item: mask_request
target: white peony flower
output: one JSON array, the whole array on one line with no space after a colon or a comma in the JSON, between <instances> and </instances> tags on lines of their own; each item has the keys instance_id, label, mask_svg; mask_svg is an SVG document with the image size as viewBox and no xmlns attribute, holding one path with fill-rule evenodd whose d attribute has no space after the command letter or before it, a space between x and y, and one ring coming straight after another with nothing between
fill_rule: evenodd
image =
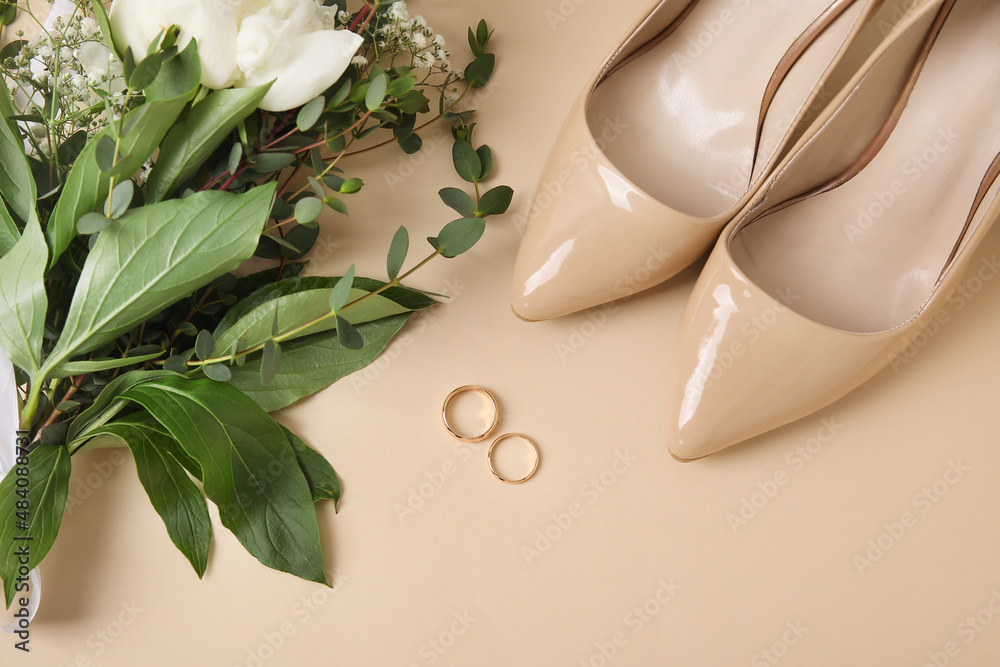
<instances>
[{"instance_id":1,"label":"white peony flower","mask_svg":"<svg viewBox=\"0 0 1000 667\"><path fill-rule=\"evenodd\" d=\"M181 27L179 45L183 46L192 38L197 39L202 65L202 83L211 88L258 86L273 82L260 107L268 111L283 111L303 105L335 82L349 65L352 57L363 42L362 37L346 30L331 30L331 13L315 0L144 0L114 0L111 11L112 29L120 49L130 45L134 53L144 54L157 34L174 24Z\"/></svg>"}]
</instances>

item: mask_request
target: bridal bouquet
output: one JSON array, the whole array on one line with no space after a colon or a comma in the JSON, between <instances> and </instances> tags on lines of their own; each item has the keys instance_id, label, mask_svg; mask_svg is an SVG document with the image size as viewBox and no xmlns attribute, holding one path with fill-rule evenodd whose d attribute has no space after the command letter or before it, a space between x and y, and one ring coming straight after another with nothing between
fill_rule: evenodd
<instances>
[{"instance_id":1,"label":"bridal bouquet","mask_svg":"<svg viewBox=\"0 0 1000 667\"><path fill-rule=\"evenodd\" d=\"M353 9L347 0L114 0L108 13L100 0L80 0L32 41L13 39L0 53L0 345L15 367L20 419L16 467L0 481L0 571L7 605L27 587L28 572L42 561L55 540L67 499L73 455L86 448L128 446L140 480L172 541L201 576L205 573L212 531L205 496L217 505L221 521L262 564L316 582L327 583L314 503L340 500L341 483L328 461L268 415L373 362L413 313L437 304L433 296L402 283L436 257L452 258L470 249L484 233L486 217L506 211L513 193L508 187L482 188L494 164L490 147L475 145L469 111L459 111L463 96L488 82L495 62L485 21L469 31L470 58L463 70L453 67L443 39L400 2L371 0ZM356 276L352 267L339 277L301 277L307 254L317 239L321 218L347 214L348 202L365 184L345 170L350 154L392 142L408 154L421 150L421 127L437 119L452 125L454 167L465 188L445 187L440 198L457 212L429 242L427 254L410 263L407 229L386 230L386 280ZM239 278L230 273L251 256L271 259L271 268ZM1 3L0 25L33 8Z\"/></svg>"}]
</instances>

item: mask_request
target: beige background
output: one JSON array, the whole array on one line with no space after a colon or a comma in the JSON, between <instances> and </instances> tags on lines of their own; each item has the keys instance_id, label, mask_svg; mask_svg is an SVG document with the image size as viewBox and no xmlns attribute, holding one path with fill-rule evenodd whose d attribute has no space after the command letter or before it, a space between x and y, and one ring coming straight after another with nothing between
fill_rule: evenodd
<instances>
[{"instance_id":1,"label":"beige background","mask_svg":"<svg viewBox=\"0 0 1000 667\"><path fill-rule=\"evenodd\" d=\"M76 460L71 493L78 500L43 568L44 594L28 657L0 635L0 665L219 666L326 664L347 666L750 665L866 666L948 664L966 667L1000 664L1000 491L997 440L1000 290L991 279L966 283L977 295L954 300L945 325L897 373L890 370L822 413L695 464L679 464L667 454L662 418L668 368L679 316L698 269L611 309L533 325L516 320L509 308L510 274L524 214L565 111L624 29L647 4L645 0L412 0L410 8L446 34L459 62L468 58L462 26L486 16L495 27L499 66L490 98L483 101L477 140L492 144L498 159L494 184L509 183L517 193L511 214L492 221L483 242L465 257L434 263L414 277L414 286L456 294L452 302L415 318L380 364L287 410L279 418L325 454L345 480L342 511L321 514L333 591L264 569L217 522L209 572L201 582L171 543L136 479L131 460L94 452ZM425 163L389 147L353 163L368 185L351 203L351 218L327 222L314 271L335 275L356 261L359 275L383 277L385 250L397 225L406 223L414 240L430 235L451 218L434 193L457 180L450 172L448 142L427 134ZM475 382L493 389L504 407L501 429L529 433L544 451L538 476L522 486L504 486L489 476L483 445L457 446L439 424L440 403L451 388ZM868 568L858 563L879 539L888 550ZM1000 254L1000 231L976 252L988 259ZM401 508L423 491L423 505L402 516ZM810 442L822 448L807 460L795 452Z\"/></svg>"}]
</instances>

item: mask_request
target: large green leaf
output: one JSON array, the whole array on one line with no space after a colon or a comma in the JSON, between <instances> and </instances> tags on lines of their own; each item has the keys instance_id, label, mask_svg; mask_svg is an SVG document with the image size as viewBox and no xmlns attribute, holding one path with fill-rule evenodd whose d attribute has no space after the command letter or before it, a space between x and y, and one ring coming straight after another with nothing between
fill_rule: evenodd
<instances>
[{"instance_id":1,"label":"large green leaf","mask_svg":"<svg viewBox=\"0 0 1000 667\"><path fill-rule=\"evenodd\" d=\"M67 501L71 467L70 456L67 447L41 443L29 455L27 478L19 476L16 467L0 481L0 576L3 580L5 600L8 609L18 587L19 568L22 564L27 568L23 573L37 566L47 554L56 538ZM28 550L27 563L19 563L19 553L26 546ZM27 479L27 485L18 486L18 479ZM18 537L31 539L24 542Z\"/></svg>"},{"instance_id":2,"label":"large green leaf","mask_svg":"<svg viewBox=\"0 0 1000 667\"><path fill-rule=\"evenodd\" d=\"M128 112L123 122L132 128L122 139L120 151L121 161L117 170L129 175L138 171L145 161L151 156L198 89L200 77L200 67L194 39L182 53L164 63L154 83L147 88L145 104ZM89 141L76 160L62 187L58 202L48 223L46 231L52 247L51 263L56 261L76 235L78 220L85 214L96 210L107 198L110 188L111 177L98 166L97 147L103 136L114 140L116 129L108 126Z\"/></svg>"},{"instance_id":3,"label":"large green leaf","mask_svg":"<svg viewBox=\"0 0 1000 667\"><path fill-rule=\"evenodd\" d=\"M9 119L14 112L6 85L0 87L0 112L4 117L4 122L0 123L0 192L14 213L23 222L27 222L36 209L36 187L24 149L23 140L15 125ZM0 214L0 218L5 218L0 226L3 234L9 233L12 222L8 222L9 216L5 208Z\"/></svg>"},{"instance_id":4,"label":"large green leaf","mask_svg":"<svg viewBox=\"0 0 1000 667\"><path fill-rule=\"evenodd\" d=\"M0 258L0 346L11 361L27 372L35 374L39 369L45 317L48 302L43 281L48 249L35 215L32 211L23 235L10 252Z\"/></svg>"},{"instance_id":5,"label":"large green leaf","mask_svg":"<svg viewBox=\"0 0 1000 667\"><path fill-rule=\"evenodd\" d=\"M295 341L282 347L281 365L277 374L266 386L262 386L260 378L261 355L256 355L241 366L231 366L232 376L229 384L241 390L267 412L283 408L332 384L342 378L368 365L378 357L413 313L405 313L373 322L358 325L357 329L366 344L359 350L346 349L340 344L335 332L328 332Z\"/></svg>"},{"instance_id":6,"label":"large green leaf","mask_svg":"<svg viewBox=\"0 0 1000 667\"><path fill-rule=\"evenodd\" d=\"M341 278L307 277L288 279L266 287L233 306L214 333L215 345L213 356L229 354L237 340L242 340L244 347L253 347L271 338L272 326L276 320L278 332L287 332L329 313L329 296ZM346 320L355 325L434 305L434 300L409 290L397 289L373 296L343 312ZM357 278L347 297L348 303L362 297L384 284L377 281ZM303 331L300 337L336 328L336 320L332 317Z\"/></svg>"},{"instance_id":7,"label":"large green leaf","mask_svg":"<svg viewBox=\"0 0 1000 667\"><path fill-rule=\"evenodd\" d=\"M85 263L58 342L46 361L46 372L57 367L66 359L95 349L219 276L232 270L253 253L271 207L275 185L255 187L241 196L218 192L202 192L181 200L171 200L130 210L100 233Z\"/></svg>"},{"instance_id":8,"label":"large green leaf","mask_svg":"<svg viewBox=\"0 0 1000 667\"><path fill-rule=\"evenodd\" d=\"M171 540L189 561L200 578L205 574L212 534L211 523L205 499L174 454L179 445L162 425L149 419L147 414L131 415L100 427L93 433L116 436L127 444L134 457L138 476L155 510L163 520Z\"/></svg>"},{"instance_id":9,"label":"large green leaf","mask_svg":"<svg viewBox=\"0 0 1000 667\"><path fill-rule=\"evenodd\" d=\"M214 92L194 106L184 120L168 133L162 144L158 158L147 182L145 194L147 202L156 202L171 194L198 170L221 143L257 107L271 85L261 87L228 89Z\"/></svg>"},{"instance_id":10,"label":"large green leaf","mask_svg":"<svg viewBox=\"0 0 1000 667\"><path fill-rule=\"evenodd\" d=\"M235 387L208 379L192 380L177 376L147 382L129 389L123 396L140 404L150 412L201 466L204 492L217 505L222 523L233 532L246 549L266 566L312 581L329 584L324 570L317 518L310 489L284 432L271 418Z\"/></svg>"},{"instance_id":11,"label":"large green leaf","mask_svg":"<svg viewBox=\"0 0 1000 667\"><path fill-rule=\"evenodd\" d=\"M320 453L310 447L294 433L285 427L281 426L293 449L296 457L309 486L314 502L329 499L334 501L334 508L338 506L341 495L341 484L340 479L331 465Z\"/></svg>"}]
</instances>

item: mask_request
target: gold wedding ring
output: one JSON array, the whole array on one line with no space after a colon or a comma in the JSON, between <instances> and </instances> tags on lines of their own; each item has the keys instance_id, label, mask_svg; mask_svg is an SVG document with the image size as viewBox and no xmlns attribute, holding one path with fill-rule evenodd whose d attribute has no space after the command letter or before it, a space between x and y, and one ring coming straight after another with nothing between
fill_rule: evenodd
<instances>
[{"instance_id":1,"label":"gold wedding ring","mask_svg":"<svg viewBox=\"0 0 1000 667\"><path fill-rule=\"evenodd\" d=\"M493 433L499 422L500 410L497 402L494 396L486 389L480 386L474 385L466 385L457 388L450 393L445 400L442 409L442 421L446 429L456 438L464 442L479 442L485 439ZM474 436L461 435L449 422L447 414L450 402L458 395L466 392L471 392L478 393L486 397L492 405L493 411L493 419L491 424L485 432L480 435Z\"/></svg>"},{"instance_id":2,"label":"gold wedding ring","mask_svg":"<svg viewBox=\"0 0 1000 667\"><path fill-rule=\"evenodd\" d=\"M491 472L499 481L509 484L519 484L524 482L531 478L538 469L540 456L538 446L531 438L519 433L508 433L500 436L492 443L488 451L488 461ZM535 458L533 467L523 478L513 480L508 479L498 473L494 466L493 457L494 451L501 442L510 438L519 438L525 441L531 446L534 451Z\"/></svg>"}]
</instances>

